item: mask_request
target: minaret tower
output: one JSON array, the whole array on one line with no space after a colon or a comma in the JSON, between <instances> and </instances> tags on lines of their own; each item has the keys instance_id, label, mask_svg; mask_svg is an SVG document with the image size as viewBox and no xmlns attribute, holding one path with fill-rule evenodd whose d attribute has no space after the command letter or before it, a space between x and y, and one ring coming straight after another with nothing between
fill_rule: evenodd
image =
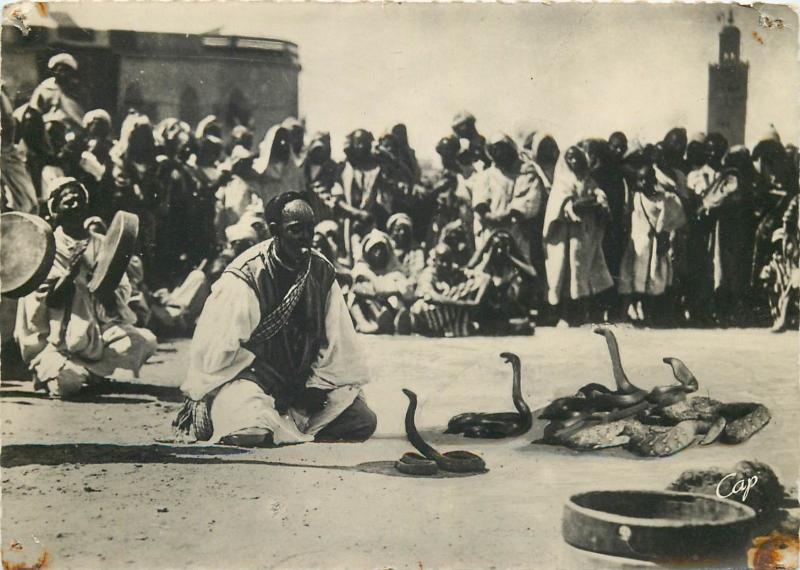
<instances>
[{"instance_id":1,"label":"minaret tower","mask_svg":"<svg viewBox=\"0 0 800 570\"><path fill-rule=\"evenodd\" d=\"M719 62L709 65L709 87L707 132L720 132L726 137L730 145L744 144L745 130L748 76L749 67L748 63L740 60L740 31L734 24L732 9L728 16L727 23L722 29L719 35Z\"/></svg>"}]
</instances>

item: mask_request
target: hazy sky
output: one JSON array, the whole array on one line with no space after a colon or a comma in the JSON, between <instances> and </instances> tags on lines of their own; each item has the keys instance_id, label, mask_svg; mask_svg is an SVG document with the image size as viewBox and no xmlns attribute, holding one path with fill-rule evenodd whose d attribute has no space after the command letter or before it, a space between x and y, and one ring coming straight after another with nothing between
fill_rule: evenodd
<instances>
[{"instance_id":1,"label":"hazy sky","mask_svg":"<svg viewBox=\"0 0 800 570\"><path fill-rule=\"evenodd\" d=\"M463 107L477 116L479 130L488 135L499 129L513 135L528 129L551 131L563 146L589 135L605 136L618 129L647 140L659 138L672 126L684 126L691 132L706 128L708 64L718 58L718 15L729 10L726 5L494 4L271 4L214 2L198 4L81 4L76 20L115 12L108 20L135 29L205 32L221 27L224 33L269 36L297 42L302 68L300 83L300 107L310 130L330 130L336 148L346 133L358 127L370 128L377 135L397 121L406 122L412 142L420 156L432 156L436 140L448 133L452 115ZM749 145L773 122L786 142L800 136L800 71L797 64L797 17L786 8L762 7L762 12L784 20L783 30L760 27L758 10L736 7L733 14L742 34L742 58L750 62L747 139Z\"/></svg>"}]
</instances>

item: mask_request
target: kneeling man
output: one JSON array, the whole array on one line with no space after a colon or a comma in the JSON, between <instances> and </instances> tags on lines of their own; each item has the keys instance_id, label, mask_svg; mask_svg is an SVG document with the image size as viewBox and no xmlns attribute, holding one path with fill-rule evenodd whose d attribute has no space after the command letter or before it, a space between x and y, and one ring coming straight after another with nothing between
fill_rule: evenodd
<instances>
[{"instance_id":1,"label":"kneeling man","mask_svg":"<svg viewBox=\"0 0 800 570\"><path fill-rule=\"evenodd\" d=\"M314 214L304 195L291 191L272 198L264 210L272 238L247 249L229 265L215 285L199 319L192 342L188 378L181 388L188 398L173 425L192 439L227 444L249 446L324 441L365 441L375 432L376 416L367 405L360 387L370 379L350 316L330 262L311 249L315 225Z\"/></svg>"}]
</instances>

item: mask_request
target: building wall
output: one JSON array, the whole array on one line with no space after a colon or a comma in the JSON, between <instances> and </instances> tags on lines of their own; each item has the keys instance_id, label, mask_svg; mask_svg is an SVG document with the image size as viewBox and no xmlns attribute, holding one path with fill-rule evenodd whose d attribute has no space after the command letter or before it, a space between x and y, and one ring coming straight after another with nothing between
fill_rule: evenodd
<instances>
[{"instance_id":1,"label":"building wall","mask_svg":"<svg viewBox=\"0 0 800 570\"><path fill-rule=\"evenodd\" d=\"M124 114L132 99L140 95L144 102L143 111L151 115L153 122L172 116L195 121L210 113L215 114L230 129L237 123L235 109L237 105L249 114L250 124L258 136L263 135L270 126L298 113L298 70L294 67L255 60L218 58L162 57L155 59L145 56L124 55L121 59L117 113ZM187 108L196 112L185 115Z\"/></svg>"},{"instance_id":2,"label":"building wall","mask_svg":"<svg viewBox=\"0 0 800 570\"><path fill-rule=\"evenodd\" d=\"M3 44L2 55L2 67L0 74L8 95L12 98L29 96L40 81L37 65L37 53L33 51L28 51L9 49Z\"/></svg>"},{"instance_id":3,"label":"building wall","mask_svg":"<svg viewBox=\"0 0 800 570\"><path fill-rule=\"evenodd\" d=\"M207 46L203 36L117 31L78 34L87 41L79 42L71 40L71 28L53 30L35 27L29 36L23 36L12 26L3 26L2 80L10 96L26 99L38 83L47 77L46 62L51 55L63 51L71 53L79 63L83 92L79 98L87 110L98 106L106 109L113 115L117 128L131 105L148 114L153 122L173 116L187 120L194 126L198 120L210 113L216 114L228 130L240 122L247 122L259 138L272 125L291 115L298 116L298 80L300 69L295 45L277 40L254 40L271 42L270 49L239 48L237 42L251 40L220 36L224 46Z\"/></svg>"}]
</instances>

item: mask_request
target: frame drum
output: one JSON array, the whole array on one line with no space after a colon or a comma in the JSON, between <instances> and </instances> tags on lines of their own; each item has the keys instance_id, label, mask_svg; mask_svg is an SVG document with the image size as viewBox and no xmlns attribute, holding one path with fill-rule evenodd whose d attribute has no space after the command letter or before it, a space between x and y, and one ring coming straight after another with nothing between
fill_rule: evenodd
<instances>
[{"instance_id":1,"label":"frame drum","mask_svg":"<svg viewBox=\"0 0 800 570\"><path fill-rule=\"evenodd\" d=\"M46 221L37 216L20 212L7 212L0 215L0 292L4 296L15 298L22 297L34 291L43 283L50 271L54 260L56 248L52 229Z\"/></svg>"},{"instance_id":2,"label":"frame drum","mask_svg":"<svg viewBox=\"0 0 800 570\"><path fill-rule=\"evenodd\" d=\"M135 251L139 227L139 220L137 215L124 211L117 211L109 227L97 257L97 261L88 285L89 290L93 293L109 294L116 290L128 267L131 258Z\"/></svg>"}]
</instances>

